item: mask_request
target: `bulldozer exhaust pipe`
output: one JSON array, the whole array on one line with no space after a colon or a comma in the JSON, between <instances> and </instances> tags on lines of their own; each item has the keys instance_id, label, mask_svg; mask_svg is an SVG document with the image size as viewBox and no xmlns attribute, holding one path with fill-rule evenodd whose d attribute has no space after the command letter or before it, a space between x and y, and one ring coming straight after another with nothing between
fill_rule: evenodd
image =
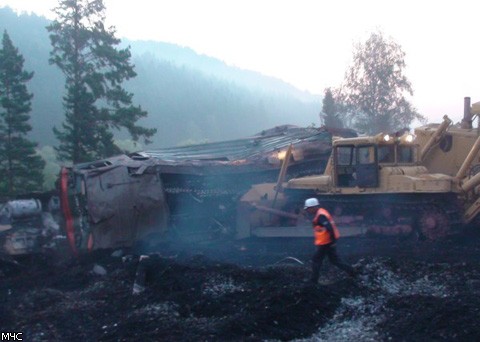
<instances>
[{"instance_id":1,"label":"bulldozer exhaust pipe","mask_svg":"<svg viewBox=\"0 0 480 342\"><path fill-rule=\"evenodd\" d=\"M461 128L466 129L471 129L473 128L472 123L473 119L472 121L473 116L471 110L471 98L469 97L465 97L464 100L464 115L461 124Z\"/></svg>"}]
</instances>

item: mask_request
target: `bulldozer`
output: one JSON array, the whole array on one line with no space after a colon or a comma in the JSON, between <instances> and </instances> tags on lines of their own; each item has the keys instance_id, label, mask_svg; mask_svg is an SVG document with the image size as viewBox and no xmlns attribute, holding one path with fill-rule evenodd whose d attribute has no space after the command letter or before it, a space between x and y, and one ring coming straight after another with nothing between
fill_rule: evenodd
<instances>
[{"instance_id":1,"label":"bulldozer","mask_svg":"<svg viewBox=\"0 0 480 342\"><path fill-rule=\"evenodd\" d=\"M416 128L413 135L408 132L392 134L380 133L376 135L333 139L331 154L323 174L289 179L284 178L289 159L288 150L277 182L254 185L240 200L237 209L236 238L259 237L290 237L311 236L311 224L304 215L303 206L305 198L316 197L333 216L343 236L352 236L365 234L412 235L431 240L443 238L468 224L473 224L478 220L480 209L479 185L480 181L480 128L473 128L472 121L480 115L480 102L470 105L470 98L464 98L464 116L461 123L454 125L447 115L443 117L443 123L426 125Z\"/></svg>"}]
</instances>

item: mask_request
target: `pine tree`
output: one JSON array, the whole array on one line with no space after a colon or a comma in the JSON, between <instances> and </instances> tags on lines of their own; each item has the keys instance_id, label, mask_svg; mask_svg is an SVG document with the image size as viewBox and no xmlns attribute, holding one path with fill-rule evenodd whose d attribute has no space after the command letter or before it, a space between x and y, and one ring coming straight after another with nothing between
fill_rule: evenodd
<instances>
[{"instance_id":1,"label":"pine tree","mask_svg":"<svg viewBox=\"0 0 480 342\"><path fill-rule=\"evenodd\" d=\"M147 112L132 104L133 95L121 87L124 81L137 76L130 61L131 56L130 49L117 49L120 40L115 37L115 28L105 28L105 7L102 0L60 0L58 6L54 10L58 18L48 26L52 47L50 63L58 66L66 77L66 94L63 99L66 117L61 129L54 127L54 132L60 143L57 152L60 160L70 160L76 163L107 157L120 152L114 142L112 130L126 129L135 142L143 136L145 143L149 143L149 139L157 130L142 127L136 124L138 120L147 116Z\"/></svg>"},{"instance_id":2,"label":"pine tree","mask_svg":"<svg viewBox=\"0 0 480 342\"><path fill-rule=\"evenodd\" d=\"M331 88L326 88L324 93L324 97L322 103L322 111L320 114L321 119L326 127L337 128L343 128L343 125L338 108L338 106L335 100Z\"/></svg>"},{"instance_id":3,"label":"pine tree","mask_svg":"<svg viewBox=\"0 0 480 342\"><path fill-rule=\"evenodd\" d=\"M413 95L412 87L404 72L406 64L404 59L405 55L399 44L390 39L385 38L382 32L374 32L364 44L358 44L353 55L354 62L347 72L341 94L340 101L346 105L344 109L348 115L353 115L352 121L357 129L370 134L382 132L394 132L408 127L414 119L423 121L424 117L420 115L408 100L406 95Z\"/></svg>"},{"instance_id":4,"label":"pine tree","mask_svg":"<svg viewBox=\"0 0 480 342\"><path fill-rule=\"evenodd\" d=\"M14 46L6 30L2 39L2 48L0 52L0 193L9 197L19 194L41 189L43 182L43 170L45 163L35 150L37 144L30 141L26 137L33 127L29 124L32 94L28 93L26 84L33 76L33 72L23 71L24 58Z\"/></svg>"}]
</instances>

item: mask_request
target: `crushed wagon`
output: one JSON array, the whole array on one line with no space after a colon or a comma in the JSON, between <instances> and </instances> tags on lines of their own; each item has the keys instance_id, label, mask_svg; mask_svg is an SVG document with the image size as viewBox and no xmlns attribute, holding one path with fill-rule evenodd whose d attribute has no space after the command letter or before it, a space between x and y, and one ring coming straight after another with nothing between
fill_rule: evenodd
<instances>
[{"instance_id":1,"label":"crushed wagon","mask_svg":"<svg viewBox=\"0 0 480 342\"><path fill-rule=\"evenodd\" d=\"M294 146L289 158L289 167L283 178L287 179L323 172L331 151L332 136L354 137L357 133L347 129L307 128L285 125L266 130L247 138L178 147L155 149L117 156L103 160L62 168L60 178L60 198L67 238L73 251L124 246L130 246L138 241L147 240L170 233L184 239L207 239L234 236L236 206L239 199L254 184L276 181L289 146Z\"/></svg>"}]
</instances>

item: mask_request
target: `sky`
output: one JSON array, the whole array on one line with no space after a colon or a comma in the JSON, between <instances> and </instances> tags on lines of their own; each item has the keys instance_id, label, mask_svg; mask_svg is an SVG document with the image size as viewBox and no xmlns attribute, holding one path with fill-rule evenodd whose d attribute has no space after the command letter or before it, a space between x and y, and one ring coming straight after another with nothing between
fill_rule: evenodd
<instances>
[{"instance_id":1,"label":"sky","mask_svg":"<svg viewBox=\"0 0 480 342\"><path fill-rule=\"evenodd\" d=\"M220 59L229 65L260 72L284 80L300 89L321 95L326 87L338 87L342 83L346 71L352 62L352 55L356 44L365 42L372 32L379 30L399 44L406 55L406 65L405 74L412 84L414 95L410 100L420 113L426 116L430 122L440 122L443 115L447 114L455 121L459 121L463 114L463 97L470 96L473 102L480 101L480 89L476 81L480 75L479 66L480 1L468 0L445 1L417 0L328 0L153 0L105 0L107 24L115 26L119 38L154 40L172 43L191 48L199 53ZM58 0L0 0L0 7L9 6L17 10L31 12L54 19L51 9L58 4Z\"/></svg>"}]
</instances>

